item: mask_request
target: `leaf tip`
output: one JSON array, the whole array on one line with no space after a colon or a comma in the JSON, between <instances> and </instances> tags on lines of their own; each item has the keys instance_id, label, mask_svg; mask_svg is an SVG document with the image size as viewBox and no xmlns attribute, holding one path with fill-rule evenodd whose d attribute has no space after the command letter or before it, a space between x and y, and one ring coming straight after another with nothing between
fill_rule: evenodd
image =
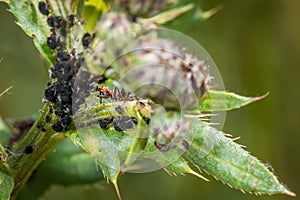
<instances>
[{"instance_id":1,"label":"leaf tip","mask_svg":"<svg viewBox=\"0 0 300 200\"><path fill-rule=\"evenodd\" d=\"M265 98L269 95L269 92L267 92L267 93L261 96L255 97L252 98L253 102L261 100Z\"/></svg>"},{"instance_id":2,"label":"leaf tip","mask_svg":"<svg viewBox=\"0 0 300 200\"><path fill-rule=\"evenodd\" d=\"M120 200L122 199L121 196L117 182L118 181L112 181L113 184L115 188L117 195L119 199Z\"/></svg>"},{"instance_id":3,"label":"leaf tip","mask_svg":"<svg viewBox=\"0 0 300 200\"><path fill-rule=\"evenodd\" d=\"M285 189L283 192L283 194L293 197L296 197L296 194L288 189Z\"/></svg>"},{"instance_id":4,"label":"leaf tip","mask_svg":"<svg viewBox=\"0 0 300 200\"><path fill-rule=\"evenodd\" d=\"M216 6L209 10L205 11L204 11L200 8L197 9L197 12L200 18L207 19L211 18L213 16L223 9L224 7L224 5L222 4L220 4Z\"/></svg>"}]
</instances>

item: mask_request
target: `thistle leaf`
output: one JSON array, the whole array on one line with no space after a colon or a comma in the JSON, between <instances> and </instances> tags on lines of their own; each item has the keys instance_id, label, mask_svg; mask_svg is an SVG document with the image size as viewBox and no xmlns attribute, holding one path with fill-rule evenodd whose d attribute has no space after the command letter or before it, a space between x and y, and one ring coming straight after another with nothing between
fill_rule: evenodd
<instances>
[{"instance_id":1,"label":"thistle leaf","mask_svg":"<svg viewBox=\"0 0 300 200\"><path fill-rule=\"evenodd\" d=\"M261 162L256 158L250 154L232 140L228 138L221 132L212 127L208 126L204 123L200 123L191 130L195 137L193 142L190 147L185 156L190 162L198 166L212 176L224 183L232 187L245 192L257 194L266 194L270 195L275 194L284 194L292 196L296 196L281 184L273 173Z\"/></svg>"},{"instance_id":2,"label":"thistle leaf","mask_svg":"<svg viewBox=\"0 0 300 200\"><path fill-rule=\"evenodd\" d=\"M85 1L84 4L82 15L85 21L85 28L88 32L92 33L94 30L95 26L101 15L107 12L109 8L109 6L104 2L106 1L98 0L91 0L89 1Z\"/></svg>"},{"instance_id":3,"label":"thistle leaf","mask_svg":"<svg viewBox=\"0 0 300 200\"><path fill-rule=\"evenodd\" d=\"M49 49L46 42L47 40L47 35L50 35L50 29L45 22L46 21L46 17L41 14L38 9L38 0L23 1L15 0L10 0L8 4L9 4L10 10L15 16L18 20L17 23L23 30L27 35L33 38L34 43L36 47L42 55L49 63L53 64L53 51Z\"/></svg>"},{"instance_id":4,"label":"thistle leaf","mask_svg":"<svg viewBox=\"0 0 300 200\"><path fill-rule=\"evenodd\" d=\"M223 5L219 4L221 5L218 5L210 9L211 10L204 11L200 8L197 8L197 10L195 14L194 13L194 18L198 20L206 20L213 16L221 10L223 9Z\"/></svg>"},{"instance_id":5,"label":"thistle leaf","mask_svg":"<svg viewBox=\"0 0 300 200\"><path fill-rule=\"evenodd\" d=\"M42 177L44 180L50 172L53 176L47 178L54 181L52 182L58 182L55 180L60 180L63 175L64 179L59 183L71 183L90 182L94 181L99 180L104 177L98 172L100 171L96 171L95 163L92 157L84 152L79 148L73 145L71 141L67 139L65 139L57 145L54 151L48 155L46 161L41 166L38 171L42 171L46 177Z\"/></svg>"},{"instance_id":6,"label":"thistle leaf","mask_svg":"<svg viewBox=\"0 0 300 200\"><path fill-rule=\"evenodd\" d=\"M120 159L117 151L110 145L111 143L118 144L120 143L120 135L118 132L109 130L103 132L106 136L99 134L99 129L87 128L86 131L86 137L80 137L77 132L71 131L68 132L67 135L72 141L76 145L80 147L94 158L96 165L101 169L104 176L108 181L112 182L116 190L119 199L121 199L119 189L117 184L117 180L120 173L121 164L120 163ZM100 144L97 143L98 137L102 138ZM102 162L104 157L105 162L106 163Z\"/></svg>"},{"instance_id":7,"label":"thistle leaf","mask_svg":"<svg viewBox=\"0 0 300 200\"><path fill-rule=\"evenodd\" d=\"M70 140L64 138L47 157L45 161L40 165L37 171L25 187L21 194L21 198L26 199L37 199L51 187L55 184L64 185L73 185L87 183L92 183L96 181L103 180L103 175L96 169L94 160L90 155L84 152L79 148L75 146Z\"/></svg>"},{"instance_id":8,"label":"thistle leaf","mask_svg":"<svg viewBox=\"0 0 300 200\"><path fill-rule=\"evenodd\" d=\"M238 95L234 93L223 91L219 91L209 90L207 95L205 99L201 102L199 104L200 111L204 112L219 111L226 111L240 108L256 101L260 100L264 98L268 95L268 93L265 95L257 97L246 97Z\"/></svg>"},{"instance_id":9,"label":"thistle leaf","mask_svg":"<svg viewBox=\"0 0 300 200\"><path fill-rule=\"evenodd\" d=\"M3 200L8 200L10 199L10 195L13 189L14 185L13 178L10 176L1 171L0 172L0 199Z\"/></svg>"},{"instance_id":10,"label":"thistle leaf","mask_svg":"<svg viewBox=\"0 0 300 200\"><path fill-rule=\"evenodd\" d=\"M186 5L171 9L172 10L165 11L150 18L142 18L140 19L143 24L150 24L154 23L158 25L160 25L164 24L173 20L179 16L191 10L194 6L194 4L192 3Z\"/></svg>"}]
</instances>

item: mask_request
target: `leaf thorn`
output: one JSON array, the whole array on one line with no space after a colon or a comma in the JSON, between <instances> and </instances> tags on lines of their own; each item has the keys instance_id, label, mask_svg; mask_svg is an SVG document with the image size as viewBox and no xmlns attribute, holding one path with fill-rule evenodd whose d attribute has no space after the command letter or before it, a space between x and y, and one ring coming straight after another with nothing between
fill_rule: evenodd
<instances>
[{"instance_id":1,"label":"leaf thorn","mask_svg":"<svg viewBox=\"0 0 300 200\"><path fill-rule=\"evenodd\" d=\"M191 171L187 172L198 177L208 182L210 181L210 180L196 172L191 169L189 170Z\"/></svg>"},{"instance_id":2,"label":"leaf thorn","mask_svg":"<svg viewBox=\"0 0 300 200\"><path fill-rule=\"evenodd\" d=\"M254 100L252 101L257 101L261 100L265 98L269 95L269 92L267 92L267 93L261 96L251 98Z\"/></svg>"},{"instance_id":3,"label":"leaf thorn","mask_svg":"<svg viewBox=\"0 0 300 200\"><path fill-rule=\"evenodd\" d=\"M285 194L289 196L296 197L296 194L291 191L290 191L287 189L286 188L283 192L283 194Z\"/></svg>"},{"instance_id":4,"label":"leaf thorn","mask_svg":"<svg viewBox=\"0 0 300 200\"><path fill-rule=\"evenodd\" d=\"M4 94L9 92L9 90L10 90L14 87L12 86L9 87L2 92L1 91L0 96L1 98Z\"/></svg>"},{"instance_id":5,"label":"leaf thorn","mask_svg":"<svg viewBox=\"0 0 300 200\"><path fill-rule=\"evenodd\" d=\"M120 200L122 199L120 193L117 182L118 181L114 181L112 182L115 188L117 195L119 199Z\"/></svg>"}]
</instances>

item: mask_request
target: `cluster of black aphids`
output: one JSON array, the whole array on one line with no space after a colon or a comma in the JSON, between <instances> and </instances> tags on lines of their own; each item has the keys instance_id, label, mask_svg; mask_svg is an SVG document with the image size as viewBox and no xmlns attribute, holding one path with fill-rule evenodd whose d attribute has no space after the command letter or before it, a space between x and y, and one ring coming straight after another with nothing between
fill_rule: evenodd
<instances>
[{"instance_id":1,"label":"cluster of black aphids","mask_svg":"<svg viewBox=\"0 0 300 200\"><path fill-rule=\"evenodd\" d=\"M103 119L98 120L100 127L100 128L104 129L108 128L108 127L112 122L113 124L113 126L116 131L121 132L125 130L131 129L135 128L133 127L138 124L138 122L136 118L128 116L124 115L126 116L117 116L113 117L113 116Z\"/></svg>"},{"instance_id":2,"label":"cluster of black aphids","mask_svg":"<svg viewBox=\"0 0 300 200\"><path fill-rule=\"evenodd\" d=\"M60 132L64 130L67 130L72 121L72 98L74 91L74 87L75 77L78 71L84 60L80 55L82 53L77 53L75 49L71 50L66 49L65 44L67 34L68 34L70 29L75 25L75 15L69 15L67 21L60 16L50 16L50 12L48 6L46 2L39 2L38 8L42 14L48 16L47 21L48 26L51 28L51 33L47 40L47 46L51 49L55 50L55 62L54 66L50 68L50 74L53 81L48 83L47 88L45 91L45 99L48 101L53 103L54 113L58 116L58 120L52 127L56 132ZM87 48L94 37L88 33L85 33L82 39L82 45ZM81 103L84 103L84 99L79 99L80 103L76 103L77 106ZM49 119L45 119L45 121L49 121ZM87 97L86 93L84 96Z\"/></svg>"}]
</instances>

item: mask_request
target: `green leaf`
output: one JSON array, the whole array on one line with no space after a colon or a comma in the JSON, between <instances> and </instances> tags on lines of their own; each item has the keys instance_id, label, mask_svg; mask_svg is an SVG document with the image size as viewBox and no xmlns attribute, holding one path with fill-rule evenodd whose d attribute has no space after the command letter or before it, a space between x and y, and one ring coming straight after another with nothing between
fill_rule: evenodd
<instances>
[{"instance_id":1,"label":"green leaf","mask_svg":"<svg viewBox=\"0 0 300 200\"><path fill-rule=\"evenodd\" d=\"M53 152L48 155L46 162L42 164L39 170L46 172L48 177L50 173L54 175L50 178L58 181L60 180L66 183L75 183L90 182L98 180L103 178L102 174L96 170L96 166L94 161L92 157L77 147L70 141L70 140L66 139L59 143L53 151Z\"/></svg>"},{"instance_id":2,"label":"green leaf","mask_svg":"<svg viewBox=\"0 0 300 200\"><path fill-rule=\"evenodd\" d=\"M85 20L86 26L85 24L85 28L88 32L92 33L94 30L96 24L102 14L107 12L109 8L109 6L102 0L88 0L90 1L85 1L82 15Z\"/></svg>"},{"instance_id":3,"label":"green leaf","mask_svg":"<svg viewBox=\"0 0 300 200\"><path fill-rule=\"evenodd\" d=\"M96 169L96 165L93 158L88 154L83 151L79 148L75 146L69 139L63 139L55 148L46 158L45 162L42 163L37 170L37 171L30 181L25 187L20 195L25 199L37 199L49 186L53 184L70 185L96 182L97 181L103 179L103 176L100 171Z\"/></svg>"},{"instance_id":4,"label":"green leaf","mask_svg":"<svg viewBox=\"0 0 300 200\"><path fill-rule=\"evenodd\" d=\"M194 6L194 5L195 4L191 3L180 7L174 8L170 10L163 12L154 16L155 17L147 18L142 18L140 19L143 24L150 24L155 23L159 25L164 24L173 20L179 16L191 10Z\"/></svg>"},{"instance_id":5,"label":"green leaf","mask_svg":"<svg viewBox=\"0 0 300 200\"><path fill-rule=\"evenodd\" d=\"M199 20L206 20L213 16L221 10L223 9L223 5L217 5L217 6L212 8L212 9L205 11L204 12L201 8L197 8L196 13L194 15L194 19Z\"/></svg>"},{"instance_id":6,"label":"green leaf","mask_svg":"<svg viewBox=\"0 0 300 200\"><path fill-rule=\"evenodd\" d=\"M95 155L96 161L96 162L101 168L105 177L109 179L114 185L117 181L118 176L120 172L121 164L121 158L118 151L117 146L121 146L125 149L121 143L123 138L123 136L121 133L111 129L106 130L102 130L104 134L99 134L99 127L98 129L97 127L98 131L96 130L90 129L90 131L98 135L100 143L99 145L101 153L99 154L106 154L105 159L105 163L101 162L102 160L102 156L98 158L96 153L91 151L92 155ZM88 142L84 144L90 144L92 143Z\"/></svg>"},{"instance_id":7,"label":"green leaf","mask_svg":"<svg viewBox=\"0 0 300 200\"><path fill-rule=\"evenodd\" d=\"M108 145L112 143L116 145L121 145L122 133L112 130L103 130L99 134L99 128L89 128L85 128L83 132L86 134L78 136L78 133L72 132L74 133L68 135L72 140L75 144L80 145L81 148L88 153L93 157L95 162L101 169L103 174L108 180L112 182L120 199L121 199L119 189L117 184L117 180L120 173L121 169L120 157L117 149L113 148L113 145ZM127 148L130 147L126 144ZM105 164L103 161L104 158Z\"/></svg>"},{"instance_id":8,"label":"green leaf","mask_svg":"<svg viewBox=\"0 0 300 200\"><path fill-rule=\"evenodd\" d=\"M10 199L10 195L13 189L14 185L13 178L10 176L1 171L0 172L0 200L8 200Z\"/></svg>"},{"instance_id":9,"label":"green leaf","mask_svg":"<svg viewBox=\"0 0 300 200\"><path fill-rule=\"evenodd\" d=\"M34 42L35 45L44 58L50 63L53 64L54 60L52 55L53 51L49 49L46 43L47 39L47 36L50 35L50 29L47 25L46 20L47 18L39 12L38 7L38 0L30 0L26 1L14 0L10 0L9 3L10 11L14 14L18 21L17 23L23 30L26 34L33 38Z\"/></svg>"},{"instance_id":10,"label":"green leaf","mask_svg":"<svg viewBox=\"0 0 300 200\"><path fill-rule=\"evenodd\" d=\"M80 139L78 135L78 133L75 129L74 131L75 127L74 127L69 131L68 131L65 133L68 138L72 141L75 146L79 147L85 151L86 151L86 150L82 144Z\"/></svg>"},{"instance_id":11,"label":"green leaf","mask_svg":"<svg viewBox=\"0 0 300 200\"><path fill-rule=\"evenodd\" d=\"M108 179L108 180L112 182L114 186L119 199L121 200L121 195L118 185L117 180L120 173L120 170L118 169L113 168L103 164L99 163L100 168L101 167L103 174L105 174L105 175Z\"/></svg>"},{"instance_id":12,"label":"green leaf","mask_svg":"<svg viewBox=\"0 0 300 200\"><path fill-rule=\"evenodd\" d=\"M52 199L63 200L61 199L68 200L72 199L75 200L88 200L86 199L93 200L101 200L116 199L112 197L113 195L113 191L110 186L109 188L107 185L104 180L99 182L90 184L71 185L69 186L64 186L56 184L57 185L53 185L38 199L41 200L54 200ZM27 200L29 198L23 198Z\"/></svg>"},{"instance_id":13,"label":"green leaf","mask_svg":"<svg viewBox=\"0 0 300 200\"><path fill-rule=\"evenodd\" d=\"M275 194L284 194L294 196L295 194L291 192L282 185L271 171L262 163L258 159L251 155L231 139L226 137L223 133L201 122L200 124L192 129L190 133L194 135L194 140L185 156L190 162L198 166L209 174L211 175L225 184L245 192L257 194L266 194L270 195Z\"/></svg>"},{"instance_id":14,"label":"green leaf","mask_svg":"<svg viewBox=\"0 0 300 200\"><path fill-rule=\"evenodd\" d=\"M226 111L240 108L256 101L260 100L264 98L268 95L268 93L265 95L257 97L246 97L238 95L234 93L223 91L219 91L209 90L206 98L201 102L199 102L199 105L200 111L204 112L219 111Z\"/></svg>"}]
</instances>

